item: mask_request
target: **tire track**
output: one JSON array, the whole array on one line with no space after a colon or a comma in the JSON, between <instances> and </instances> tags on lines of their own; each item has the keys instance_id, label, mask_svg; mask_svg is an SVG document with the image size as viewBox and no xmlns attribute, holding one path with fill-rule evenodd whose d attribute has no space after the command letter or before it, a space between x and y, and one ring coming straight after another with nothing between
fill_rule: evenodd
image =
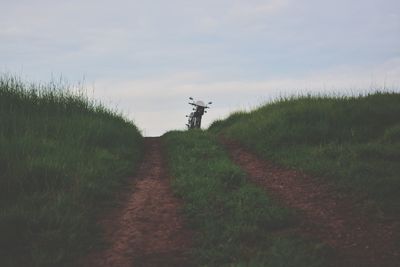
<instances>
[{"instance_id":1,"label":"tire track","mask_svg":"<svg viewBox=\"0 0 400 267\"><path fill-rule=\"evenodd\" d=\"M185 227L180 212L182 206L178 199L172 195L166 164L162 152L161 138L145 138L146 151L143 162L135 178L136 183L132 186L128 197L124 199L123 205L100 223L104 229L107 243L105 250L93 252L85 261L83 266L105 266L110 267L147 266L185 266L189 264L188 251L191 245L191 233Z\"/></svg>"},{"instance_id":2,"label":"tire track","mask_svg":"<svg viewBox=\"0 0 400 267\"><path fill-rule=\"evenodd\" d=\"M302 215L302 221L295 233L311 238L316 238L334 249L336 254L332 262L333 266L386 266L400 266L399 238L400 228L398 220L380 221L374 221L357 211L355 200L345 196L340 197L330 185L319 183L316 179L298 171L283 168L268 161L262 160L236 142L222 138L219 139L229 152L233 161L244 169L248 174L250 180L262 187L275 198L286 206L298 210Z\"/></svg>"}]
</instances>

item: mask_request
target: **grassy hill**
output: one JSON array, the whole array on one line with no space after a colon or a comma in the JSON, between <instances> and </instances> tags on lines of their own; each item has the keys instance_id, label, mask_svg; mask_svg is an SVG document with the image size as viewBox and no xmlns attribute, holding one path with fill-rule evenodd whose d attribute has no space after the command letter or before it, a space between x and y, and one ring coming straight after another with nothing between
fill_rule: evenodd
<instances>
[{"instance_id":1,"label":"grassy hill","mask_svg":"<svg viewBox=\"0 0 400 267\"><path fill-rule=\"evenodd\" d=\"M310 173L316 174L335 184L340 188L355 192L363 198L364 208L369 212L374 212L377 216L383 211L395 214L400 213L400 93L377 93L366 96L333 98L329 97L314 97L308 96L297 98L283 99L261 107L248 113L242 112L235 113L226 119L216 121L210 126L209 131L237 140L261 156L275 161L284 165L302 169Z\"/></svg>"},{"instance_id":2,"label":"grassy hill","mask_svg":"<svg viewBox=\"0 0 400 267\"><path fill-rule=\"evenodd\" d=\"M68 92L68 88L52 84L45 86L24 84L17 79L3 76L0 81L0 261L2 266L56 266L73 265L71 259L76 258L99 240L95 226L95 216L113 197L116 190L122 188L128 176L133 174L142 155L142 137L137 127L114 112L92 102L83 96L77 96Z\"/></svg>"}]
</instances>

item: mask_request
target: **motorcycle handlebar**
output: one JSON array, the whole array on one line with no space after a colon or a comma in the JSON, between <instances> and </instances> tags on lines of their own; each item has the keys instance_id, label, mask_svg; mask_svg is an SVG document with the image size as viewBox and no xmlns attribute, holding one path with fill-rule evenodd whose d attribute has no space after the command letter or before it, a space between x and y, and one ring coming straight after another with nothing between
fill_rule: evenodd
<instances>
[{"instance_id":1,"label":"motorcycle handlebar","mask_svg":"<svg viewBox=\"0 0 400 267\"><path fill-rule=\"evenodd\" d=\"M187 103L194 106L199 106L194 103L189 103L191 102ZM209 106L205 106L204 108L211 108Z\"/></svg>"}]
</instances>

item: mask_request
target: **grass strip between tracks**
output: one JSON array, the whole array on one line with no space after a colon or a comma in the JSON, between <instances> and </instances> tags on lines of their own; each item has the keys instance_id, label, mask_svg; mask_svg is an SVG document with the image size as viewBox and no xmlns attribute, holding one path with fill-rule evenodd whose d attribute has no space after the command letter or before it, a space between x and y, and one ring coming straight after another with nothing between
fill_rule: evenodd
<instances>
[{"instance_id":1,"label":"grass strip between tracks","mask_svg":"<svg viewBox=\"0 0 400 267\"><path fill-rule=\"evenodd\" d=\"M275 234L296 224L296 215L291 211L281 207L272 201L263 190L247 182L245 174L241 169L232 163L224 150L216 141L213 135L197 130L192 131L182 132L175 131L167 133L165 137L168 150L168 158L173 177L173 187L176 193L184 200L185 212L195 233L195 246L193 253L195 265L219 266L223 265L238 266L324 266L321 254L325 252L320 245L303 241L297 237Z\"/></svg>"}]
</instances>

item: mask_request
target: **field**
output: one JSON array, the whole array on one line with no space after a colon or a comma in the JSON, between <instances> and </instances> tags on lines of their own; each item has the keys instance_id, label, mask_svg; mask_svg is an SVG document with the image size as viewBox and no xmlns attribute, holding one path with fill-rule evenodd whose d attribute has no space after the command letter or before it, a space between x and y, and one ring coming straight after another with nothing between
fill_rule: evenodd
<instances>
[{"instance_id":1,"label":"field","mask_svg":"<svg viewBox=\"0 0 400 267\"><path fill-rule=\"evenodd\" d=\"M101 240L96 224L96 216L106 207L111 206L116 191L120 191L126 182L126 178L135 172L142 153L142 137L136 126L119 115L89 100L83 95L70 93L70 88L56 84L40 85L31 85L23 83L16 78L2 76L0 82L0 266L63 266L70 265L91 246L98 244Z\"/></svg>"},{"instance_id":2,"label":"field","mask_svg":"<svg viewBox=\"0 0 400 267\"><path fill-rule=\"evenodd\" d=\"M248 113L240 112L233 114L225 120L220 120L213 123L208 131L234 139L257 153L263 158L270 159L282 165L304 170L323 178L327 182L333 183L340 188L357 194L363 202L367 213L372 213L378 217L384 213L399 214L400 210L400 144L400 93L377 93L363 97L304 97L278 100L274 103L263 106Z\"/></svg>"},{"instance_id":3,"label":"field","mask_svg":"<svg viewBox=\"0 0 400 267\"><path fill-rule=\"evenodd\" d=\"M160 266L256 266L287 267L358 266L399 266L400 164L400 93L377 93L361 97L316 97L308 96L278 100L249 112L237 112L223 120L215 121L208 130L170 131L160 137L143 138L137 127L117 112L106 108L75 88L61 84L31 85L9 76L1 76L0 82L0 265L5 267L20 266Z\"/></svg>"}]
</instances>

